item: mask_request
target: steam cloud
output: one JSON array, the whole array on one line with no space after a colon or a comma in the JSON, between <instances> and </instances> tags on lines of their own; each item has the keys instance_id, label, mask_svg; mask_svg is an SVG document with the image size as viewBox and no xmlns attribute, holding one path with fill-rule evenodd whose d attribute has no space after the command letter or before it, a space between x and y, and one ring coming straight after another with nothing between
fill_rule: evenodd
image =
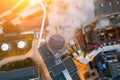
<instances>
[{"instance_id":1,"label":"steam cloud","mask_svg":"<svg viewBox=\"0 0 120 80\"><path fill-rule=\"evenodd\" d=\"M51 36L53 34L57 33L61 35L65 38L66 41L68 41L73 37L76 30L78 28L82 26L83 27L87 25L93 18L94 16L94 1L92 0L54 0L54 2L52 6L48 15L49 23L49 27L48 25L47 29L49 32L50 33L47 35Z\"/></svg>"}]
</instances>

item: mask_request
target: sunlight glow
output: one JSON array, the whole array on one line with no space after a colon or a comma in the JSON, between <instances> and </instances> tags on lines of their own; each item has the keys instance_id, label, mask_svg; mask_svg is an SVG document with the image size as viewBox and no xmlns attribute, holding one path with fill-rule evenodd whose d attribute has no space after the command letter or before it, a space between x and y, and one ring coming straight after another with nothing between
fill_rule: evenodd
<instances>
[{"instance_id":1,"label":"sunlight glow","mask_svg":"<svg viewBox=\"0 0 120 80\"><path fill-rule=\"evenodd\" d=\"M39 3L41 3L41 0L30 0L29 4L32 6L34 6Z\"/></svg>"}]
</instances>

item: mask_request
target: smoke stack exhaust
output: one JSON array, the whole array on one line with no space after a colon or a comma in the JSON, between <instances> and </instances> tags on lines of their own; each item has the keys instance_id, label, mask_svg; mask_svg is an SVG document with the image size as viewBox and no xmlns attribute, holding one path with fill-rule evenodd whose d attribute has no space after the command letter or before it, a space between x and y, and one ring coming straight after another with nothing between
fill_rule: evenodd
<instances>
[{"instance_id":1,"label":"smoke stack exhaust","mask_svg":"<svg viewBox=\"0 0 120 80\"><path fill-rule=\"evenodd\" d=\"M70 41L69 40L73 38L75 33L77 29L81 27L81 26L84 27L94 18L94 0L54 0L53 4L50 8L49 13L48 11L49 26L48 25L47 29L49 33L48 36L50 36L54 34L56 34L56 32L63 36L66 42L66 43Z\"/></svg>"}]
</instances>

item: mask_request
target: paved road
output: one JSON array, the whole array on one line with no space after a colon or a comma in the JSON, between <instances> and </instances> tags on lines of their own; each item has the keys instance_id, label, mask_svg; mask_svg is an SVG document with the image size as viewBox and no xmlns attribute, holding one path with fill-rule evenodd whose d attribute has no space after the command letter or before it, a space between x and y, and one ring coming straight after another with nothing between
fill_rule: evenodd
<instances>
[{"instance_id":1,"label":"paved road","mask_svg":"<svg viewBox=\"0 0 120 80\"><path fill-rule=\"evenodd\" d=\"M36 63L36 64L40 66L40 73L41 73L43 78L45 78L42 80L51 80L50 76L47 69L41 56L39 52L37 47L38 43L38 40L36 39L34 39L32 44L32 48L27 54L19 56L17 56L6 58L0 61L0 66L4 65L5 64L13 61L22 60L28 57L31 57Z\"/></svg>"}]
</instances>

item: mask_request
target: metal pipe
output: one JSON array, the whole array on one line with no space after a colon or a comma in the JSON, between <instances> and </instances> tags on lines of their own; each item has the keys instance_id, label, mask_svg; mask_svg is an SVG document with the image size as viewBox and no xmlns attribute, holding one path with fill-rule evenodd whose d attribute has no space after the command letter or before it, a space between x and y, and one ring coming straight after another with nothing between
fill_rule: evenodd
<instances>
[{"instance_id":1,"label":"metal pipe","mask_svg":"<svg viewBox=\"0 0 120 80\"><path fill-rule=\"evenodd\" d=\"M94 58L96 56L101 52L107 52L105 51L115 50L120 51L120 44L115 44L113 45L103 46L102 48L100 47L96 50L94 50L84 57L84 54L80 55L78 55L75 59L84 64L88 64L90 60L91 62Z\"/></svg>"},{"instance_id":2,"label":"metal pipe","mask_svg":"<svg viewBox=\"0 0 120 80\"><path fill-rule=\"evenodd\" d=\"M41 28L39 35L40 35L38 43L38 47L39 49L40 45L42 39L44 27L46 17L47 11L46 13L46 9L43 3L42 4L42 0L40 4L41 6L43 11L44 11L42 23Z\"/></svg>"}]
</instances>

